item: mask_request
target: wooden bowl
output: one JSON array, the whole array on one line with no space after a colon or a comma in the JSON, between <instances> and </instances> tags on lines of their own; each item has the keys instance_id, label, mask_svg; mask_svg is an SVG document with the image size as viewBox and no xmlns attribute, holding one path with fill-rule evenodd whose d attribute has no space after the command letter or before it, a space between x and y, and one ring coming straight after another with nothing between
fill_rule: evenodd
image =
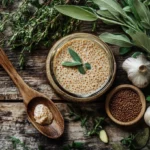
<instances>
[{"instance_id":1,"label":"wooden bowl","mask_svg":"<svg viewBox=\"0 0 150 150\"><path fill-rule=\"evenodd\" d=\"M120 125L127 126L132 125L136 123L141 119L144 114L146 107L146 102L145 97L141 91L141 90L136 87L132 85L124 84L125 85L121 85L116 87L108 94L106 99L105 106L106 112L110 119L116 123ZM128 122L123 122L118 120L111 114L109 106L111 100L114 94L118 92L119 90L123 90L121 89L130 89L134 91L139 95L142 106L141 111L137 117L133 120Z\"/></svg>"},{"instance_id":2,"label":"wooden bowl","mask_svg":"<svg viewBox=\"0 0 150 150\"><path fill-rule=\"evenodd\" d=\"M49 81L50 84L59 95L64 99L69 101L78 102L86 102L93 101L97 99L101 96L109 89L113 82L115 77L116 71L116 64L113 53L112 52L107 45L98 38L98 37L91 34L85 33L76 33L69 35L65 37L64 37L55 43L53 47L51 49L48 55L46 63L46 69L47 77ZM53 63L54 57L60 47L65 43L71 40L76 39L81 39L81 38L90 40L97 43L100 47L104 49L108 56L110 63L111 68L110 71L110 75L108 80L106 84L99 90L92 94L88 96L77 95L73 93L71 93L64 89L59 83L56 78L54 74L53 67Z\"/></svg>"}]
</instances>

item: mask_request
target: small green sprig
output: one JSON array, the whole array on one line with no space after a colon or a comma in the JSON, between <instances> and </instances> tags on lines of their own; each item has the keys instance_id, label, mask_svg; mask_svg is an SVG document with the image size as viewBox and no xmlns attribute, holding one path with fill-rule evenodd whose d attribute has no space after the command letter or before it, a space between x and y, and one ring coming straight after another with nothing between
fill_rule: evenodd
<instances>
[{"instance_id":1,"label":"small green sprig","mask_svg":"<svg viewBox=\"0 0 150 150\"><path fill-rule=\"evenodd\" d=\"M105 121L105 118L103 117L93 117L93 115L91 115L91 110L90 112L85 110L84 111L84 115L81 110L81 109L76 108L76 109L74 108L70 105L68 105L69 109L70 109L69 116L72 120L73 121L80 121L81 123L81 127L84 127L86 130L86 135L89 136L99 135L100 130L104 129L103 128L103 125Z\"/></svg>"},{"instance_id":2,"label":"small green sprig","mask_svg":"<svg viewBox=\"0 0 150 150\"><path fill-rule=\"evenodd\" d=\"M4 8L8 6L8 5L12 5L14 2L14 0L3 0L0 2L0 6L1 4L3 8L4 6Z\"/></svg>"},{"instance_id":3,"label":"small green sprig","mask_svg":"<svg viewBox=\"0 0 150 150\"><path fill-rule=\"evenodd\" d=\"M88 63L83 63L81 58L80 57L73 49L69 48L68 47L68 51L70 55L74 61L72 62L66 61L62 63L63 66L68 67L77 67L79 72L82 74L85 74L86 72L86 70L90 70L91 69L91 65Z\"/></svg>"},{"instance_id":4,"label":"small green sprig","mask_svg":"<svg viewBox=\"0 0 150 150\"><path fill-rule=\"evenodd\" d=\"M24 150L29 150L28 146L27 148L25 144L26 143L21 142L20 139L17 138L13 136L10 137L10 138L12 142L13 145L13 149L17 149L17 146L20 145L23 149Z\"/></svg>"},{"instance_id":5,"label":"small green sprig","mask_svg":"<svg viewBox=\"0 0 150 150\"><path fill-rule=\"evenodd\" d=\"M123 145L129 148L130 150L134 150L135 148L134 143L135 135L131 134L127 137L125 138L124 138L120 141L122 145Z\"/></svg>"},{"instance_id":6,"label":"small green sprig","mask_svg":"<svg viewBox=\"0 0 150 150\"><path fill-rule=\"evenodd\" d=\"M13 136L10 136L11 141L13 145L13 149L16 150L17 150L17 147L20 146L21 146L23 150L32 150L28 148L25 144L26 143L21 142L21 140ZM39 145L38 148L38 150L45 150L45 147L41 145Z\"/></svg>"},{"instance_id":7,"label":"small green sprig","mask_svg":"<svg viewBox=\"0 0 150 150\"><path fill-rule=\"evenodd\" d=\"M74 142L73 140L72 144L65 145L63 148L63 150L84 150L85 148L84 147L84 143L78 142Z\"/></svg>"},{"instance_id":8,"label":"small green sprig","mask_svg":"<svg viewBox=\"0 0 150 150\"><path fill-rule=\"evenodd\" d=\"M146 101L149 102L150 102L150 95L149 95L146 97Z\"/></svg>"}]
</instances>

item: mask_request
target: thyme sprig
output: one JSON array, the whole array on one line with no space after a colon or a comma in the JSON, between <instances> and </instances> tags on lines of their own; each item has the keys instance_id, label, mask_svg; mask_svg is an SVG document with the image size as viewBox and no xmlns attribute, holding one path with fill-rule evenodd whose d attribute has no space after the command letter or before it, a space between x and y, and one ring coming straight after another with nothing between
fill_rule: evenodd
<instances>
[{"instance_id":1,"label":"thyme sprig","mask_svg":"<svg viewBox=\"0 0 150 150\"><path fill-rule=\"evenodd\" d=\"M77 20L62 16L59 12L54 9L54 6L57 5L69 3L73 2L76 0L71 1L59 0L52 0L54 1L45 0L44 3L40 4L38 0L22 0L22 2L18 8L14 11L9 13L7 12L0 12L0 33L1 33L3 37L1 43L1 45L10 47L12 49L19 49L20 51L19 62L20 67L23 68L28 55L26 55L34 50L34 49L49 48L52 43L58 39L68 34L73 31L77 30L78 27L80 22ZM7 29L11 29L11 31L8 36L4 33L9 30ZM6 0L2 0L5 1L6 3Z\"/></svg>"}]
</instances>

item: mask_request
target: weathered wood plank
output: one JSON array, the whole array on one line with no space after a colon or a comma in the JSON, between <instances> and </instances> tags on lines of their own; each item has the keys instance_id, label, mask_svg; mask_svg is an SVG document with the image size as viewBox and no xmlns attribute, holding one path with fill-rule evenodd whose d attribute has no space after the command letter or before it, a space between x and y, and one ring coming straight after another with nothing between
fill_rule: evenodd
<instances>
[{"instance_id":1,"label":"weathered wood plank","mask_svg":"<svg viewBox=\"0 0 150 150\"><path fill-rule=\"evenodd\" d=\"M118 126L111 121L107 118L107 123L105 127L109 137L109 144L104 144L100 141L98 137L87 137L84 135L85 131L85 129L80 126L80 122L76 122L70 121L67 118L68 112L68 108L66 104L57 104L58 107L61 112L66 119L65 122L65 130L64 134L60 139L56 140L52 140L45 137L38 132L27 120L27 118L24 106L22 103L0 103L0 149L2 150L9 149L7 150L12 150L12 144L9 138L9 136L13 136L17 137L26 143L28 147L34 150L36 150L39 144L40 145L44 145L46 149L47 150L61 150L64 144L70 143L73 141L80 141L84 143L85 143L86 149L89 150L111 150L112 148L112 144L116 143L120 143L120 141L123 137L128 136L129 131L135 131L135 127L130 127L130 128ZM104 111L104 105L101 103L97 104L84 104L83 109L87 109L97 111L100 116ZM148 148L144 148L144 150L148 150ZM141 128L141 124L140 126L136 126ZM142 123L143 125L143 120Z\"/></svg>"},{"instance_id":2,"label":"weathered wood plank","mask_svg":"<svg viewBox=\"0 0 150 150\"><path fill-rule=\"evenodd\" d=\"M45 94L49 97L54 100L60 100L60 98L53 90L50 86L46 76L46 72L45 65L46 57L49 51L50 50L37 50L32 54L29 56L26 68L26 70L19 70L17 58L17 55L13 52L12 52L7 49L5 49L5 51L15 67L26 83L33 88ZM0 100L20 100L22 99L19 93L19 92L11 80L8 76L6 72L0 67ZM111 48L113 51L114 52L117 64L117 70L116 79L114 83L114 85L122 84L125 83L129 83L128 79L127 78L126 73L122 70L121 66L124 59L123 57L118 55L118 47L112 46L111 47Z\"/></svg>"}]
</instances>

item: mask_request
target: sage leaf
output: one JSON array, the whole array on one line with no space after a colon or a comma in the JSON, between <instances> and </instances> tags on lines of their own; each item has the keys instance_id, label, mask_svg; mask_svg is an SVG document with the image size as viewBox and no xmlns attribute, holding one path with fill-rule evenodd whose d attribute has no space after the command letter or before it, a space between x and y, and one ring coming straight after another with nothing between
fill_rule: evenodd
<instances>
[{"instance_id":1,"label":"sage leaf","mask_svg":"<svg viewBox=\"0 0 150 150\"><path fill-rule=\"evenodd\" d=\"M85 74L86 72L83 66L81 65L82 66L78 66L78 70L81 74Z\"/></svg>"},{"instance_id":2,"label":"sage leaf","mask_svg":"<svg viewBox=\"0 0 150 150\"><path fill-rule=\"evenodd\" d=\"M68 51L71 56L72 57L74 61L82 63L82 59L80 57L75 51L70 48L68 48Z\"/></svg>"},{"instance_id":3,"label":"sage leaf","mask_svg":"<svg viewBox=\"0 0 150 150\"><path fill-rule=\"evenodd\" d=\"M90 70L91 69L91 65L89 63L85 63L84 65L87 70Z\"/></svg>"},{"instance_id":4,"label":"sage leaf","mask_svg":"<svg viewBox=\"0 0 150 150\"><path fill-rule=\"evenodd\" d=\"M119 3L113 0L94 0L92 1L100 7L103 7L107 9L108 11L114 15L119 16L119 15L124 16L126 16L126 14L121 7Z\"/></svg>"},{"instance_id":5,"label":"sage leaf","mask_svg":"<svg viewBox=\"0 0 150 150\"><path fill-rule=\"evenodd\" d=\"M119 54L122 55L124 55L130 51L131 51L131 47L121 47L119 50Z\"/></svg>"},{"instance_id":6,"label":"sage leaf","mask_svg":"<svg viewBox=\"0 0 150 150\"><path fill-rule=\"evenodd\" d=\"M103 17L110 18L108 19L113 19L114 21L114 16L107 10L98 10L97 13L98 14L102 16Z\"/></svg>"},{"instance_id":7,"label":"sage leaf","mask_svg":"<svg viewBox=\"0 0 150 150\"><path fill-rule=\"evenodd\" d=\"M98 19L96 14L91 12L92 11L88 11L88 10L78 6L70 5L56 5L54 8L61 13L67 16L77 19L85 21L96 21Z\"/></svg>"},{"instance_id":8,"label":"sage leaf","mask_svg":"<svg viewBox=\"0 0 150 150\"><path fill-rule=\"evenodd\" d=\"M122 9L126 12L131 12L131 10L130 6L127 6Z\"/></svg>"},{"instance_id":9,"label":"sage leaf","mask_svg":"<svg viewBox=\"0 0 150 150\"><path fill-rule=\"evenodd\" d=\"M68 67L79 66L83 64L79 62L73 62L65 61L67 62L63 62L62 65Z\"/></svg>"},{"instance_id":10,"label":"sage leaf","mask_svg":"<svg viewBox=\"0 0 150 150\"><path fill-rule=\"evenodd\" d=\"M125 26L125 24L114 20L108 19L104 17L98 16L99 20L100 19L105 23L106 21L106 24L110 24L111 25L115 24L123 26Z\"/></svg>"},{"instance_id":11,"label":"sage leaf","mask_svg":"<svg viewBox=\"0 0 150 150\"><path fill-rule=\"evenodd\" d=\"M140 52L136 52L134 53L133 53L131 57L136 58L140 55L144 53Z\"/></svg>"},{"instance_id":12,"label":"sage leaf","mask_svg":"<svg viewBox=\"0 0 150 150\"><path fill-rule=\"evenodd\" d=\"M149 135L150 131L148 127L145 128L141 130L137 133L133 142L134 142L134 148L137 149L141 149L145 146L146 146L147 143L149 139Z\"/></svg>"},{"instance_id":13,"label":"sage leaf","mask_svg":"<svg viewBox=\"0 0 150 150\"><path fill-rule=\"evenodd\" d=\"M145 33L131 30L127 30L126 33L128 33L132 39L134 44L139 47L143 49L147 52L150 53L150 39Z\"/></svg>"},{"instance_id":14,"label":"sage leaf","mask_svg":"<svg viewBox=\"0 0 150 150\"><path fill-rule=\"evenodd\" d=\"M150 95L146 97L146 101L150 102Z\"/></svg>"},{"instance_id":15,"label":"sage leaf","mask_svg":"<svg viewBox=\"0 0 150 150\"><path fill-rule=\"evenodd\" d=\"M146 22L150 27L150 16L149 18L150 14L149 8L148 10L145 5L139 0L133 0L133 4L135 9L136 7L136 11L138 15L139 16L141 21L144 22Z\"/></svg>"},{"instance_id":16,"label":"sage leaf","mask_svg":"<svg viewBox=\"0 0 150 150\"><path fill-rule=\"evenodd\" d=\"M128 0L129 5L131 9L131 11L135 18L139 21L140 21L140 18L137 12L136 6L134 5L134 1L132 0Z\"/></svg>"},{"instance_id":17,"label":"sage leaf","mask_svg":"<svg viewBox=\"0 0 150 150\"><path fill-rule=\"evenodd\" d=\"M106 33L103 33L99 36L101 40L107 43L112 44L119 45L117 46L124 47L129 47L133 46L133 44L127 36L123 34L113 34L105 32Z\"/></svg>"}]
</instances>

